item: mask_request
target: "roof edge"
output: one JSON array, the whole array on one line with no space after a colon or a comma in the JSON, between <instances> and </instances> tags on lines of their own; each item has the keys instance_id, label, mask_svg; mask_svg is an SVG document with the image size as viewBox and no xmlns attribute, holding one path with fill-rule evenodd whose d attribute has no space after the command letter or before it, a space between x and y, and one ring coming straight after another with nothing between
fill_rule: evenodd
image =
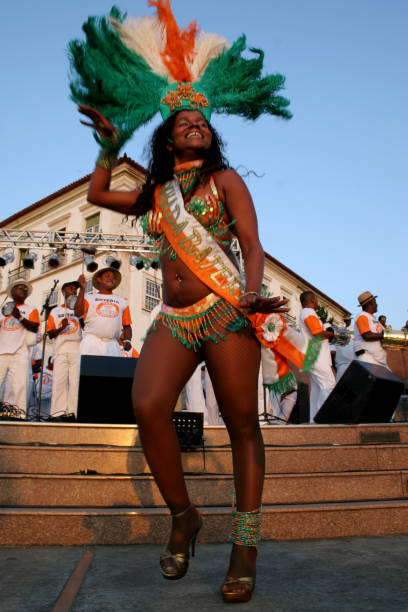
<instances>
[{"instance_id":1,"label":"roof edge","mask_svg":"<svg viewBox=\"0 0 408 612\"><path fill-rule=\"evenodd\" d=\"M21 210L0 222L0 228L9 224L25 215L30 213L53 200L86 183L90 180L92 173L89 173L76 181L67 185L64 187ZM115 168L122 164L126 163L136 170L143 174L147 174L147 170L125 154L119 158Z\"/></svg>"},{"instance_id":2,"label":"roof edge","mask_svg":"<svg viewBox=\"0 0 408 612\"><path fill-rule=\"evenodd\" d=\"M340 309L346 314L350 315L351 312L338 303L306 280L265 251L264 253L266 258L272 263L276 264L280 268L287 272L302 283L304 284L314 292L322 297L333 305Z\"/></svg>"}]
</instances>

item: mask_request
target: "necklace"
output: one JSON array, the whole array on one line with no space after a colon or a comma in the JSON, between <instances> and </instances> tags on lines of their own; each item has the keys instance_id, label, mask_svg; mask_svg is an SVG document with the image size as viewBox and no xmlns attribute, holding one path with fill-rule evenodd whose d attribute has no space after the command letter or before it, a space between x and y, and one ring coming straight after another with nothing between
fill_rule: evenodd
<instances>
[{"instance_id":1,"label":"necklace","mask_svg":"<svg viewBox=\"0 0 408 612\"><path fill-rule=\"evenodd\" d=\"M187 194L193 190L197 183L199 179L199 171L203 163L203 160L196 160L184 163L178 165L174 167L174 172L177 179L180 185L183 196L187 195Z\"/></svg>"}]
</instances>

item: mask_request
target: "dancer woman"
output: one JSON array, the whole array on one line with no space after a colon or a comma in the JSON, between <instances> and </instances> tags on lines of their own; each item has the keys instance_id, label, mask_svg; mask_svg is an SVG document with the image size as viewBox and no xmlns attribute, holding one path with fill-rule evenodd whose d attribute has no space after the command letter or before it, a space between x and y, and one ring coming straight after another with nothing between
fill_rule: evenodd
<instances>
[{"instance_id":1,"label":"dancer woman","mask_svg":"<svg viewBox=\"0 0 408 612\"><path fill-rule=\"evenodd\" d=\"M285 325L277 314L280 330L266 340L261 339L255 313L279 313L287 310L281 298L265 298L260 295L264 255L258 236L256 215L251 197L243 181L224 159L219 137L209 122L211 103L207 90L214 81L215 63L220 57L223 79L230 77L238 62L241 72L236 74L235 91L221 106L234 106L234 94L240 95L242 104L238 113L251 118L267 112L288 118L287 101L273 94L284 83L281 76L259 78L263 60L245 60L240 55L246 40L241 38L229 51L225 41L212 40L212 53L205 64L199 49L186 51L186 37L194 44L195 24L187 32L179 33L167 2L149 2L157 6L160 22L166 33L160 58L176 82L168 83L158 99L164 122L156 130L151 141L149 171L144 188L130 193L110 190L111 171L120 145L143 119L137 119L138 108L130 121L111 99L118 98L117 89L111 89L106 105L101 101L108 74L97 82L98 92L91 90L96 85L83 65L95 60L95 48L100 55L103 40L107 64L118 72L119 55L128 59L144 48L140 38L149 34L150 42L157 40L157 30L152 31L152 21L124 24L118 13L112 12L110 22L89 20L84 29L88 37L86 44L75 40L71 45L74 66L81 78L71 85L74 99L80 103L78 110L92 120L84 123L94 128L102 148L90 185L88 199L95 204L123 214L141 216L147 230L157 241L163 278L163 307L147 334L139 359L133 386L133 405L143 448L152 473L172 516L172 527L167 549L160 559L162 575L169 580L185 576L188 566L190 545L193 555L196 537L203 521L190 500L184 480L179 446L172 419L175 403L183 387L201 361L206 361L219 406L231 440L237 508L233 512L232 548L229 567L222 589L224 601L249 601L254 587L256 558L261 515L260 507L264 474L264 452L257 411L257 386L260 358L260 340L270 348ZM198 86L187 69L193 53L212 74L204 90ZM269 352L282 389L293 382L283 356ZM232 230L239 240L245 267L245 287L241 282L231 250ZM182 55L188 78L179 71ZM251 83L251 102L243 100ZM131 81L135 74L128 70L125 81ZM158 68L150 56L146 61ZM176 30L177 45L171 40ZM88 104L97 101L98 110ZM265 314L260 319L265 329ZM250 323L257 328L256 337ZM111 122L100 111L116 121Z\"/></svg>"}]
</instances>

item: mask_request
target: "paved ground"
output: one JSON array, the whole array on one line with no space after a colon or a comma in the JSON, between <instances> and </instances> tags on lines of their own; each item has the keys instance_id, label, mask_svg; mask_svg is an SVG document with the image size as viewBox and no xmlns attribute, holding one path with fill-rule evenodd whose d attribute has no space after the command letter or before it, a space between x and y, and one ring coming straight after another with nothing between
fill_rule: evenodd
<instances>
[{"instance_id":1,"label":"paved ground","mask_svg":"<svg viewBox=\"0 0 408 612\"><path fill-rule=\"evenodd\" d=\"M82 548L49 547L45 548L0 548L0 612L50 612L60 596L69 590L69 580L79 563L94 556L84 576L71 608L60 603L54 611L70 610L85 612L124 612L133 611L154 612L196 610L200 612L226 610L218 591L225 569L230 547L224 544L207 544L199 546L187 576L180 581L170 582L163 580L158 571L158 558L161 548L157 546L130 546ZM256 591L251 602L240 606L239 610L264 610L277 612L342 611L408 612L408 535L381 537L362 537L327 540L313 540L289 542L263 542L260 548Z\"/></svg>"}]
</instances>

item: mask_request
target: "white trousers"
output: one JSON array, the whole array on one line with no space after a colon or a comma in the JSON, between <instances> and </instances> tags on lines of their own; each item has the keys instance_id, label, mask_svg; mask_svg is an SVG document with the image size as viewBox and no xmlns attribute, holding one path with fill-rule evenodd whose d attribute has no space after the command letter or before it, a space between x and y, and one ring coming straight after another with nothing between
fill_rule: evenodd
<instances>
[{"instance_id":1,"label":"white trousers","mask_svg":"<svg viewBox=\"0 0 408 612\"><path fill-rule=\"evenodd\" d=\"M204 413L204 421L206 425L219 425L220 423L218 406L213 387L207 368L205 368L205 388L206 396L205 401L206 409L206 413Z\"/></svg>"},{"instance_id":2,"label":"white trousers","mask_svg":"<svg viewBox=\"0 0 408 612\"><path fill-rule=\"evenodd\" d=\"M205 382L206 396L204 396L204 389L203 391L201 363L196 369L191 377L185 386L186 394L186 407L188 411L199 412L203 412L204 425L219 425L218 407L213 388L207 369L205 369Z\"/></svg>"},{"instance_id":3,"label":"white trousers","mask_svg":"<svg viewBox=\"0 0 408 612\"><path fill-rule=\"evenodd\" d=\"M336 382L338 382L350 364L352 362L348 362L344 363L340 363L337 367L336 372Z\"/></svg>"},{"instance_id":4,"label":"white trousers","mask_svg":"<svg viewBox=\"0 0 408 612\"><path fill-rule=\"evenodd\" d=\"M369 363L376 365L379 365L388 369L389 369L388 365L386 361L386 356L384 356L383 360L378 359L367 351L365 351L365 353L357 357L358 361Z\"/></svg>"},{"instance_id":5,"label":"white trousers","mask_svg":"<svg viewBox=\"0 0 408 612\"><path fill-rule=\"evenodd\" d=\"M80 362L79 346L77 352L65 352L57 353L54 359L53 380L53 384L50 415L52 417L72 413L77 414Z\"/></svg>"},{"instance_id":6,"label":"white trousers","mask_svg":"<svg viewBox=\"0 0 408 612\"><path fill-rule=\"evenodd\" d=\"M276 418L275 424L285 424L289 419L293 409L296 403L297 397L297 391L294 391L282 398L281 394L278 394L271 390L269 396L272 409L272 416Z\"/></svg>"},{"instance_id":7,"label":"white trousers","mask_svg":"<svg viewBox=\"0 0 408 612\"><path fill-rule=\"evenodd\" d=\"M0 397L1 401L8 404L13 405L14 401L13 390L13 380L10 371L7 374L5 379L3 383L0 387Z\"/></svg>"},{"instance_id":8,"label":"white trousers","mask_svg":"<svg viewBox=\"0 0 408 612\"><path fill-rule=\"evenodd\" d=\"M108 356L121 357L121 348L117 340L113 339L110 341L103 340L91 334L85 334L80 344L80 354L85 355Z\"/></svg>"},{"instance_id":9,"label":"white trousers","mask_svg":"<svg viewBox=\"0 0 408 612\"><path fill-rule=\"evenodd\" d=\"M26 415L27 393L28 377L28 368L29 364L27 356L19 354L2 354L0 357L0 387L6 379L8 372L10 374L12 381L13 404L23 412L24 418Z\"/></svg>"},{"instance_id":10,"label":"white trousers","mask_svg":"<svg viewBox=\"0 0 408 612\"><path fill-rule=\"evenodd\" d=\"M336 383L331 367L328 364L327 368L323 367L319 364L319 367L314 367L313 371L309 374L310 378L310 423L314 423L314 418L322 405L334 387Z\"/></svg>"}]
</instances>

